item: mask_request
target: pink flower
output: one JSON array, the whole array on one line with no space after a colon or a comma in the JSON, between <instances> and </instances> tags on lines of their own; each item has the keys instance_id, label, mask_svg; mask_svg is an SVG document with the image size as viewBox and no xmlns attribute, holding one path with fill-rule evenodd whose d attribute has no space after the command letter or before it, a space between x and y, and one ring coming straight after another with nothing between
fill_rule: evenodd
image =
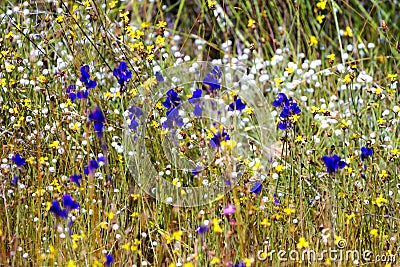
<instances>
[{"instance_id":1,"label":"pink flower","mask_svg":"<svg viewBox=\"0 0 400 267\"><path fill-rule=\"evenodd\" d=\"M224 215L230 215L235 213L236 207L232 204L228 204L228 206L224 207Z\"/></svg>"}]
</instances>

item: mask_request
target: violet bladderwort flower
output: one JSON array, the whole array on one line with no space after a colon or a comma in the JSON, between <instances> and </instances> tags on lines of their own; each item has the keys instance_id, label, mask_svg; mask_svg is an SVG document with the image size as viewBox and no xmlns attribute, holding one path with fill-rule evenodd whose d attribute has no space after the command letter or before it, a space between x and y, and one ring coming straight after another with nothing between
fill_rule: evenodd
<instances>
[{"instance_id":1,"label":"violet bladderwort flower","mask_svg":"<svg viewBox=\"0 0 400 267\"><path fill-rule=\"evenodd\" d=\"M202 115L201 100L200 101L202 94L202 90L197 88L196 89L190 98L188 98L188 102L191 104L195 105L193 113L195 116L199 117Z\"/></svg>"},{"instance_id":2,"label":"violet bladderwort flower","mask_svg":"<svg viewBox=\"0 0 400 267\"><path fill-rule=\"evenodd\" d=\"M167 96L166 100L162 103L164 107L165 107L169 110L166 113L167 116L171 110L175 108L179 108L180 104L181 104L181 100L177 92L176 92L172 89L171 89L167 92Z\"/></svg>"},{"instance_id":3,"label":"violet bladderwort flower","mask_svg":"<svg viewBox=\"0 0 400 267\"><path fill-rule=\"evenodd\" d=\"M322 160L324 163L326 167L326 171L329 173L334 173L339 169L341 169L345 167L346 165L346 163L340 159L340 157L335 154L336 155L331 156L327 156L327 155L322 158Z\"/></svg>"},{"instance_id":4,"label":"violet bladderwort flower","mask_svg":"<svg viewBox=\"0 0 400 267\"><path fill-rule=\"evenodd\" d=\"M373 149L372 148L364 147L363 147L359 150L361 150L361 154L360 156L362 161L363 161L367 158L371 156L372 156L373 152Z\"/></svg>"},{"instance_id":5,"label":"violet bladderwort flower","mask_svg":"<svg viewBox=\"0 0 400 267\"><path fill-rule=\"evenodd\" d=\"M239 98L236 99L236 100L229 105L228 110L231 111L237 110L240 111L244 110L246 108L246 104L242 102L243 101Z\"/></svg>"},{"instance_id":6,"label":"violet bladderwort flower","mask_svg":"<svg viewBox=\"0 0 400 267\"><path fill-rule=\"evenodd\" d=\"M12 156L12 161L19 167L21 167L26 164L26 161L19 155L21 154L14 154L16 155Z\"/></svg>"},{"instance_id":7,"label":"violet bladderwort flower","mask_svg":"<svg viewBox=\"0 0 400 267\"><path fill-rule=\"evenodd\" d=\"M137 120L144 114L142 110L138 107L133 106L129 108L130 125L129 126L130 129L136 131L139 125L138 121Z\"/></svg>"},{"instance_id":8,"label":"violet bladderwort flower","mask_svg":"<svg viewBox=\"0 0 400 267\"><path fill-rule=\"evenodd\" d=\"M80 186L82 179L82 175L79 175L75 174L71 176L70 175L70 180L79 186Z\"/></svg>"},{"instance_id":9,"label":"violet bladderwort flower","mask_svg":"<svg viewBox=\"0 0 400 267\"><path fill-rule=\"evenodd\" d=\"M101 138L103 133L104 127L105 117L100 107L96 106L96 107L92 109L89 115L89 122L93 122L94 124L94 129L98 137Z\"/></svg>"},{"instance_id":10,"label":"violet bladderwort flower","mask_svg":"<svg viewBox=\"0 0 400 267\"><path fill-rule=\"evenodd\" d=\"M54 200L51 205L49 211L56 215L58 217L63 218L67 218L68 214L67 210L61 208L61 207L58 201L56 200Z\"/></svg>"},{"instance_id":11,"label":"violet bladderwort flower","mask_svg":"<svg viewBox=\"0 0 400 267\"><path fill-rule=\"evenodd\" d=\"M121 87L121 92L125 87L125 83L131 79L132 77L132 72L129 70L126 62L122 61L123 62L120 62L119 66L113 70L113 75L118 79L118 83L119 83Z\"/></svg>"},{"instance_id":12,"label":"violet bladderwort flower","mask_svg":"<svg viewBox=\"0 0 400 267\"><path fill-rule=\"evenodd\" d=\"M230 136L229 135L226 131L225 128L220 129L222 130L217 131L211 139L210 142L210 146L214 148L218 148L221 146L221 142L224 141L230 140Z\"/></svg>"},{"instance_id":13,"label":"violet bladderwort flower","mask_svg":"<svg viewBox=\"0 0 400 267\"><path fill-rule=\"evenodd\" d=\"M251 187L250 192L257 195L261 192L262 188L262 183L258 181L252 186L252 189Z\"/></svg>"},{"instance_id":14,"label":"violet bladderwort flower","mask_svg":"<svg viewBox=\"0 0 400 267\"><path fill-rule=\"evenodd\" d=\"M301 113L301 110L296 102L291 98L287 98L287 96L283 93L279 93L277 99L272 102L273 106L276 107L281 108L282 110L279 117L280 120L278 124L278 128L282 130L286 130L292 127L295 122L296 122L298 118L298 114Z\"/></svg>"},{"instance_id":15,"label":"violet bladderwort flower","mask_svg":"<svg viewBox=\"0 0 400 267\"><path fill-rule=\"evenodd\" d=\"M218 66L214 66L213 70L209 73L208 72L203 80L203 84L207 86L210 93L212 94L216 92L217 90L221 88L221 85L219 81L222 75L222 71L221 70Z\"/></svg>"},{"instance_id":16,"label":"violet bladderwort flower","mask_svg":"<svg viewBox=\"0 0 400 267\"><path fill-rule=\"evenodd\" d=\"M82 82L83 82L86 88L89 89L95 88L97 86L97 82L93 80L90 80L90 69L88 65L85 65L80 68L81 75L80 78L81 83Z\"/></svg>"}]
</instances>

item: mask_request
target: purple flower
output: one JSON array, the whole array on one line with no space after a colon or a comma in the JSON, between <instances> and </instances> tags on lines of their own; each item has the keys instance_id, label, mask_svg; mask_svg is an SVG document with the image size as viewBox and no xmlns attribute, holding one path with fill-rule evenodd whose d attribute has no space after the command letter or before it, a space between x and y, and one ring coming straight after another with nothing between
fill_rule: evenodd
<instances>
[{"instance_id":1,"label":"purple flower","mask_svg":"<svg viewBox=\"0 0 400 267\"><path fill-rule=\"evenodd\" d=\"M54 200L51 205L49 211L53 213L58 217L63 218L67 218L68 214L67 210L65 210L61 209L59 202L56 200Z\"/></svg>"},{"instance_id":2,"label":"purple flower","mask_svg":"<svg viewBox=\"0 0 400 267\"><path fill-rule=\"evenodd\" d=\"M221 141L225 141L230 140L230 138L229 134L226 133L225 128L221 128L223 129L221 131L217 131L211 139L210 142L210 146L214 148L219 148L221 144Z\"/></svg>"},{"instance_id":3,"label":"purple flower","mask_svg":"<svg viewBox=\"0 0 400 267\"><path fill-rule=\"evenodd\" d=\"M106 258L106 261L104 263L105 266L110 266L114 261L114 260L111 254L107 254L105 258Z\"/></svg>"},{"instance_id":4,"label":"purple flower","mask_svg":"<svg viewBox=\"0 0 400 267\"><path fill-rule=\"evenodd\" d=\"M69 85L66 90L66 93L70 93L70 92L75 90L76 88L76 86L74 85Z\"/></svg>"},{"instance_id":5,"label":"purple flower","mask_svg":"<svg viewBox=\"0 0 400 267\"><path fill-rule=\"evenodd\" d=\"M193 92L192 96L188 99L188 102L195 105L194 110L193 112L195 116L200 117L202 114L202 109L200 105L200 99L202 94L202 90L201 89L197 89Z\"/></svg>"},{"instance_id":6,"label":"purple flower","mask_svg":"<svg viewBox=\"0 0 400 267\"><path fill-rule=\"evenodd\" d=\"M277 98L278 99L274 100L273 105L275 107L282 107L286 104L288 100L287 96L283 93L279 93Z\"/></svg>"},{"instance_id":7,"label":"purple flower","mask_svg":"<svg viewBox=\"0 0 400 267\"><path fill-rule=\"evenodd\" d=\"M126 62L122 61L121 63L120 61L119 67L114 69L113 71L113 75L118 79L118 82L121 86L122 87L128 80L132 78L132 72L129 70Z\"/></svg>"},{"instance_id":8,"label":"purple flower","mask_svg":"<svg viewBox=\"0 0 400 267\"><path fill-rule=\"evenodd\" d=\"M274 195L274 204L278 206L280 206L280 204L279 200L276 195L275 193Z\"/></svg>"},{"instance_id":9,"label":"purple flower","mask_svg":"<svg viewBox=\"0 0 400 267\"><path fill-rule=\"evenodd\" d=\"M167 120L162 123L162 127L165 128L170 128L170 129L174 128L175 125L179 127L183 126L184 124L183 119L179 116L179 112L178 109L174 108L170 110L170 111L167 115Z\"/></svg>"},{"instance_id":10,"label":"purple flower","mask_svg":"<svg viewBox=\"0 0 400 267\"><path fill-rule=\"evenodd\" d=\"M210 91L213 92L219 89L221 86L218 80L209 73L208 73L203 80L203 84L209 86Z\"/></svg>"},{"instance_id":11,"label":"purple flower","mask_svg":"<svg viewBox=\"0 0 400 267\"><path fill-rule=\"evenodd\" d=\"M130 114L130 118L131 124L130 122L129 128L135 131L136 131L139 125L139 123L137 121L138 118L144 114L140 108L139 107L131 106L129 110Z\"/></svg>"},{"instance_id":12,"label":"purple flower","mask_svg":"<svg viewBox=\"0 0 400 267\"><path fill-rule=\"evenodd\" d=\"M262 188L262 183L261 183L257 181L250 190L251 193L258 194L261 192Z\"/></svg>"},{"instance_id":13,"label":"purple flower","mask_svg":"<svg viewBox=\"0 0 400 267\"><path fill-rule=\"evenodd\" d=\"M362 147L361 150L361 160L363 161L370 156L372 156L373 152L372 148Z\"/></svg>"},{"instance_id":14,"label":"purple flower","mask_svg":"<svg viewBox=\"0 0 400 267\"><path fill-rule=\"evenodd\" d=\"M242 261L240 261L239 264L233 265L233 267L247 267L245 263Z\"/></svg>"},{"instance_id":15,"label":"purple flower","mask_svg":"<svg viewBox=\"0 0 400 267\"><path fill-rule=\"evenodd\" d=\"M102 136L104 126L105 118L105 117L100 107L96 106L97 107L93 108L89 115L89 121L94 123L94 129L96 133L99 138Z\"/></svg>"},{"instance_id":16,"label":"purple flower","mask_svg":"<svg viewBox=\"0 0 400 267\"><path fill-rule=\"evenodd\" d=\"M280 118L280 122L278 124L278 128L281 130L286 130L292 127L293 123L291 119L292 116L301 113L301 110L298 105L292 98L288 99L286 95L282 93L279 93L277 99L273 102L273 106L277 107L282 108L282 110L279 117Z\"/></svg>"},{"instance_id":17,"label":"purple flower","mask_svg":"<svg viewBox=\"0 0 400 267\"><path fill-rule=\"evenodd\" d=\"M180 105L181 99L180 99L178 94L172 89L170 89L167 93L167 98L162 104L168 109L167 114L168 115L171 110L171 109L176 108Z\"/></svg>"},{"instance_id":18,"label":"purple flower","mask_svg":"<svg viewBox=\"0 0 400 267\"><path fill-rule=\"evenodd\" d=\"M14 175L12 180L11 183L12 186L16 186L18 182L19 178L19 176L15 175Z\"/></svg>"},{"instance_id":19,"label":"purple flower","mask_svg":"<svg viewBox=\"0 0 400 267\"><path fill-rule=\"evenodd\" d=\"M197 227L196 231L198 234L202 234L207 232L209 229L209 227L207 226L199 225L201 226Z\"/></svg>"},{"instance_id":20,"label":"purple flower","mask_svg":"<svg viewBox=\"0 0 400 267\"><path fill-rule=\"evenodd\" d=\"M78 202L74 201L70 195L67 194L62 197L62 201L64 208L68 211L75 209L79 209L80 206Z\"/></svg>"},{"instance_id":21,"label":"purple flower","mask_svg":"<svg viewBox=\"0 0 400 267\"><path fill-rule=\"evenodd\" d=\"M346 163L340 159L340 157L335 154L336 155L330 156L332 157L326 156L325 155L322 159L322 160L325 164L326 167L326 171L329 173L335 173L339 168L341 169L345 167L346 165Z\"/></svg>"},{"instance_id":22,"label":"purple flower","mask_svg":"<svg viewBox=\"0 0 400 267\"><path fill-rule=\"evenodd\" d=\"M96 81L92 80L90 80L90 75L89 73L90 69L88 65L85 65L80 68L81 75L80 80L80 81L84 83L87 89L90 89L96 87L97 84Z\"/></svg>"},{"instance_id":23,"label":"purple flower","mask_svg":"<svg viewBox=\"0 0 400 267\"><path fill-rule=\"evenodd\" d=\"M26 161L19 155L21 154L14 154L16 155L12 156L12 160L16 165L20 167L24 165L25 163L26 165Z\"/></svg>"},{"instance_id":24,"label":"purple flower","mask_svg":"<svg viewBox=\"0 0 400 267\"><path fill-rule=\"evenodd\" d=\"M157 71L155 74L156 80L159 82L164 82L164 78L161 73Z\"/></svg>"},{"instance_id":25,"label":"purple flower","mask_svg":"<svg viewBox=\"0 0 400 267\"><path fill-rule=\"evenodd\" d=\"M89 93L88 90L84 89L78 92L77 93L77 98L80 99L84 99L88 98Z\"/></svg>"},{"instance_id":26,"label":"purple flower","mask_svg":"<svg viewBox=\"0 0 400 267\"><path fill-rule=\"evenodd\" d=\"M192 175L196 176L197 175L200 173L201 173L202 167L200 166L196 166L192 171Z\"/></svg>"},{"instance_id":27,"label":"purple flower","mask_svg":"<svg viewBox=\"0 0 400 267\"><path fill-rule=\"evenodd\" d=\"M221 69L217 66L214 66L213 70L209 73L208 72L203 80L203 84L207 85L212 93L221 87L221 86L218 80L222 77L222 73Z\"/></svg>"},{"instance_id":28,"label":"purple flower","mask_svg":"<svg viewBox=\"0 0 400 267\"><path fill-rule=\"evenodd\" d=\"M197 90L195 90L190 98L188 98L188 102L192 104L196 104L196 103L200 102L200 99L202 95L202 90L197 88L195 89Z\"/></svg>"},{"instance_id":29,"label":"purple flower","mask_svg":"<svg viewBox=\"0 0 400 267\"><path fill-rule=\"evenodd\" d=\"M236 209L236 207L232 204L227 204L229 205L223 208L224 215L230 215L235 213Z\"/></svg>"},{"instance_id":30,"label":"purple flower","mask_svg":"<svg viewBox=\"0 0 400 267\"><path fill-rule=\"evenodd\" d=\"M243 101L239 98L238 97L235 101L230 104L228 109L229 111L233 111L236 110L241 111L246 108L246 104L242 102Z\"/></svg>"},{"instance_id":31,"label":"purple flower","mask_svg":"<svg viewBox=\"0 0 400 267\"><path fill-rule=\"evenodd\" d=\"M76 93L71 92L70 94L69 92L69 99L72 101L70 102L74 102L77 97Z\"/></svg>"},{"instance_id":32,"label":"purple flower","mask_svg":"<svg viewBox=\"0 0 400 267\"><path fill-rule=\"evenodd\" d=\"M80 186L82 178L82 175L79 175L75 174L71 176L70 175L70 180L75 183L79 186Z\"/></svg>"}]
</instances>

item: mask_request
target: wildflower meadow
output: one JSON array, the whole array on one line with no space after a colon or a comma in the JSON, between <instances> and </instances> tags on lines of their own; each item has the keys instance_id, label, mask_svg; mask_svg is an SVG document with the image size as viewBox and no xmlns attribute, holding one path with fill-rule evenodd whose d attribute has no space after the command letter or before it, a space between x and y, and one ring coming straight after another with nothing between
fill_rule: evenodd
<instances>
[{"instance_id":1,"label":"wildflower meadow","mask_svg":"<svg viewBox=\"0 0 400 267\"><path fill-rule=\"evenodd\" d=\"M0 5L0 266L154 266L171 267L334 266L400 266L400 132L397 128L400 120L400 1L310 0L265 1L235 0L94 0L72 1L50 0L26 1L5 0Z\"/></svg>"}]
</instances>

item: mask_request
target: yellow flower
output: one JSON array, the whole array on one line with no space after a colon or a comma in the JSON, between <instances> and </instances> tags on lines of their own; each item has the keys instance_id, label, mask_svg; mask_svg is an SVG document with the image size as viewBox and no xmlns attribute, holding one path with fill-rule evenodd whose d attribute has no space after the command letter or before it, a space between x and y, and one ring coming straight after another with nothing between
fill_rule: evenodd
<instances>
[{"instance_id":1,"label":"yellow flower","mask_svg":"<svg viewBox=\"0 0 400 267\"><path fill-rule=\"evenodd\" d=\"M344 36L351 37L353 37L352 29L348 26L347 26L344 32Z\"/></svg>"},{"instance_id":2,"label":"yellow flower","mask_svg":"<svg viewBox=\"0 0 400 267\"><path fill-rule=\"evenodd\" d=\"M223 231L223 230L219 225L220 220L216 218L214 219L213 220L213 231L216 233L222 233Z\"/></svg>"},{"instance_id":3,"label":"yellow flower","mask_svg":"<svg viewBox=\"0 0 400 267\"><path fill-rule=\"evenodd\" d=\"M145 29L149 28L151 24L149 23L151 22L142 22L141 24L141 28L144 29Z\"/></svg>"},{"instance_id":4,"label":"yellow flower","mask_svg":"<svg viewBox=\"0 0 400 267\"><path fill-rule=\"evenodd\" d=\"M289 67L285 68L285 70L289 73L287 74L292 74L294 71L294 69Z\"/></svg>"},{"instance_id":5,"label":"yellow flower","mask_svg":"<svg viewBox=\"0 0 400 267\"><path fill-rule=\"evenodd\" d=\"M175 241L180 241L183 234L183 231L175 231L172 235L173 239L177 240Z\"/></svg>"},{"instance_id":6,"label":"yellow flower","mask_svg":"<svg viewBox=\"0 0 400 267\"><path fill-rule=\"evenodd\" d=\"M76 265L75 265L73 260L69 260L67 266L68 267L76 267Z\"/></svg>"},{"instance_id":7,"label":"yellow flower","mask_svg":"<svg viewBox=\"0 0 400 267\"><path fill-rule=\"evenodd\" d=\"M355 218L355 214L352 212L350 215L346 214L346 224L349 224L351 220Z\"/></svg>"},{"instance_id":8,"label":"yellow flower","mask_svg":"<svg viewBox=\"0 0 400 267\"><path fill-rule=\"evenodd\" d=\"M33 164L35 162L35 158L33 157L31 157L29 158L25 161L29 163L27 164Z\"/></svg>"},{"instance_id":9,"label":"yellow flower","mask_svg":"<svg viewBox=\"0 0 400 267\"><path fill-rule=\"evenodd\" d=\"M387 76L390 80L392 82L396 80L398 76L397 74L388 74L388 76Z\"/></svg>"},{"instance_id":10,"label":"yellow flower","mask_svg":"<svg viewBox=\"0 0 400 267\"><path fill-rule=\"evenodd\" d=\"M300 249L305 248L309 246L309 244L304 237L302 237L298 240L300 241L297 243L297 248Z\"/></svg>"},{"instance_id":11,"label":"yellow flower","mask_svg":"<svg viewBox=\"0 0 400 267\"><path fill-rule=\"evenodd\" d=\"M226 140L225 142L225 140L221 142L221 146L224 147L228 150L230 150L235 147L237 143L235 142L237 141L231 140Z\"/></svg>"},{"instance_id":12,"label":"yellow flower","mask_svg":"<svg viewBox=\"0 0 400 267\"><path fill-rule=\"evenodd\" d=\"M384 178L389 176L386 170L382 170L380 174L379 175L380 178Z\"/></svg>"},{"instance_id":13,"label":"yellow flower","mask_svg":"<svg viewBox=\"0 0 400 267\"><path fill-rule=\"evenodd\" d=\"M249 115L253 114L254 110L255 109L251 107L247 107L245 111L248 115Z\"/></svg>"},{"instance_id":14,"label":"yellow flower","mask_svg":"<svg viewBox=\"0 0 400 267\"><path fill-rule=\"evenodd\" d=\"M112 220L114 217L114 213L112 212L105 212L105 215L109 218L107 219Z\"/></svg>"},{"instance_id":15,"label":"yellow flower","mask_svg":"<svg viewBox=\"0 0 400 267\"><path fill-rule=\"evenodd\" d=\"M102 222L101 221L100 226L102 229L107 229L108 227L108 223L106 222Z\"/></svg>"},{"instance_id":16,"label":"yellow flower","mask_svg":"<svg viewBox=\"0 0 400 267\"><path fill-rule=\"evenodd\" d=\"M291 117L289 117L292 122L297 122L300 117L300 115L296 114L292 115Z\"/></svg>"},{"instance_id":17,"label":"yellow flower","mask_svg":"<svg viewBox=\"0 0 400 267\"><path fill-rule=\"evenodd\" d=\"M122 248L125 250L129 251L130 249L130 243L124 243L126 244L122 245Z\"/></svg>"},{"instance_id":18,"label":"yellow flower","mask_svg":"<svg viewBox=\"0 0 400 267\"><path fill-rule=\"evenodd\" d=\"M386 204L388 201L384 198L383 198L382 194L374 201L371 202L379 207L383 206L385 202Z\"/></svg>"},{"instance_id":19,"label":"yellow flower","mask_svg":"<svg viewBox=\"0 0 400 267\"><path fill-rule=\"evenodd\" d=\"M295 213L295 209L290 207L286 208L283 209L285 210L283 210L285 214L290 216L292 213Z\"/></svg>"},{"instance_id":20,"label":"yellow flower","mask_svg":"<svg viewBox=\"0 0 400 267\"><path fill-rule=\"evenodd\" d=\"M265 227L266 227L269 226L267 227L271 226L271 224L268 220L267 218L264 218L262 222L260 224Z\"/></svg>"},{"instance_id":21,"label":"yellow flower","mask_svg":"<svg viewBox=\"0 0 400 267\"><path fill-rule=\"evenodd\" d=\"M111 1L109 4L109 8L111 9L115 8L118 2L117 0L113 0L115 1Z\"/></svg>"},{"instance_id":22,"label":"yellow flower","mask_svg":"<svg viewBox=\"0 0 400 267\"><path fill-rule=\"evenodd\" d=\"M316 37L312 35L313 36L310 36L309 46L316 46L318 43L318 41Z\"/></svg>"},{"instance_id":23,"label":"yellow flower","mask_svg":"<svg viewBox=\"0 0 400 267\"><path fill-rule=\"evenodd\" d=\"M378 125L382 125L382 124L386 123L386 119L382 118L379 118L377 121Z\"/></svg>"},{"instance_id":24,"label":"yellow flower","mask_svg":"<svg viewBox=\"0 0 400 267\"><path fill-rule=\"evenodd\" d=\"M256 22L254 19L249 19L247 26L248 27L254 27Z\"/></svg>"},{"instance_id":25,"label":"yellow flower","mask_svg":"<svg viewBox=\"0 0 400 267\"><path fill-rule=\"evenodd\" d=\"M163 45L165 42L165 38L159 35L158 35L156 39L155 43L159 45Z\"/></svg>"},{"instance_id":26,"label":"yellow flower","mask_svg":"<svg viewBox=\"0 0 400 267\"><path fill-rule=\"evenodd\" d=\"M335 55L333 52L331 55L330 53L327 57L329 61L329 62L333 62L335 59Z\"/></svg>"},{"instance_id":27,"label":"yellow flower","mask_svg":"<svg viewBox=\"0 0 400 267\"><path fill-rule=\"evenodd\" d=\"M325 17L325 15L319 15L316 17L316 21L317 20L319 24L322 24L323 20Z\"/></svg>"},{"instance_id":28,"label":"yellow flower","mask_svg":"<svg viewBox=\"0 0 400 267\"><path fill-rule=\"evenodd\" d=\"M126 23L130 22L129 21L129 18L128 17L129 11L127 11L123 13L121 12L120 11L120 16L121 20L125 22Z\"/></svg>"},{"instance_id":29,"label":"yellow flower","mask_svg":"<svg viewBox=\"0 0 400 267\"><path fill-rule=\"evenodd\" d=\"M61 15L57 16L56 20L55 18L56 22L61 23L63 22L64 16L65 15Z\"/></svg>"},{"instance_id":30,"label":"yellow flower","mask_svg":"<svg viewBox=\"0 0 400 267\"><path fill-rule=\"evenodd\" d=\"M188 263L184 263L183 267L194 267L194 264L191 262L186 262Z\"/></svg>"},{"instance_id":31,"label":"yellow flower","mask_svg":"<svg viewBox=\"0 0 400 267\"><path fill-rule=\"evenodd\" d=\"M296 138L296 142L301 142L305 141L305 140L302 135L298 135Z\"/></svg>"},{"instance_id":32,"label":"yellow flower","mask_svg":"<svg viewBox=\"0 0 400 267\"><path fill-rule=\"evenodd\" d=\"M244 264L245 262L246 267L250 267L254 261L254 259L250 259L246 258L247 259L243 259Z\"/></svg>"},{"instance_id":33,"label":"yellow flower","mask_svg":"<svg viewBox=\"0 0 400 267\"><path fill-rule=\"evenodd\" d=\"M162 28L166 27L167 23L164 21L160 21L155 25L158 27Z\"/></svg>"},{"instance_id":34,"label":"yellow flower","mask_svg":"<svg viewBox=\"0 0 400 267\"><path fill-rule=\"evenodd\" d=\"M321 1L316 4L316 5L319 9L324 10L326 7L327 1Z\"/></svg>"},{"instance_id":35,"label":"yellow flower","mask_svg":"<svg viewBox=\"0 0 400 267\"><path fill-rule=\"evenodd\" d=\"M378 229L372 229L371 231L370 229L370 234L376 238L378 237Z\"/></svg>"},{"instance_id":36,"label":"yellow flower","mask_svg":"<svg viewBox=\"0 0 400 267\"><path fill-rule=\"evenodd\" d=\"M210 264L212 265L220 263L221 261L219 258L215 257L211 260Z\"/></svg>"},{"instance_id":37,"label":"yellow flower","mask_svg":"<svg viewBox=\"0 0 400 267\"><path fill-rule=\"evenodd\" d=\"M6 65L5 67L7 72L9 73L13 71L15 68L15 66L13 65Z\"/></svg>"},{"instance_id":38,"label":"yellow flower","mask_svg":"<svg viewBox=\"0 0 400 267\"><path fill-rule=\"evenodd\" d=\"M39 161L40 164L44 164L48 161L48 157L41 157L40 156Z\"/></svg>"},{"instance_id":39,"label":"yellow flower","mask_svg":"<svg viewBox=\"0 0 400 267\"><path fill-rule=\"evenodd\" d=\"M207 0L207 4L209 8L214 8L217 3L216 1L212 0Z\"/></svg>"},{"instance_id":40,"label":"yellow flower","mask_svg":"<svg viewBox=\"0 0 400 267\"><path fill-rule=\"evenodd\" d=\"M342 81L344 81L347 86L351 81L352 80L349 74L346 74L344 80Z\"/></svg>"},{"instance_id":41,"label":"yellow flower","mask_svg":"<svg viewBox=\"0 0 400 267\"><path fill-rule=\"evenodd\" d=\"M58 149L59 147L60 142L59 141L55 141L49 145L50 148L54 148Z\"/></svg>"},{"instance_id":42,"label":"yellow flower","mask_svg":"<svg viewBox=\"0 0 400 267\"><path fill-rule=\"evenodd\" d=\"M276 86L280 86L280 85L283 81L283 80L278 78L274 78L274 83L275 81Z\"/></svg>"},{"instance_id":43,"label":"yellow flower","mask_svg":"<svg viewBox=\"0 0 400 267\"><path fill-rule=\"evenodd\" d=\"M282 172L284 170L284 166L280 164L276 166L275 169L278 173Z\"/></svg>"},{"instance_id":44,"label":"yellow flower","mask_svg":"<svg viewBox=\"0 0 400 267\"><path fill-rule=\"evenodd\" d=\"M82 2L83 5L88 8L92 5L90 5L90 0L86 0Z\"/></svg>"}]
</instances>

